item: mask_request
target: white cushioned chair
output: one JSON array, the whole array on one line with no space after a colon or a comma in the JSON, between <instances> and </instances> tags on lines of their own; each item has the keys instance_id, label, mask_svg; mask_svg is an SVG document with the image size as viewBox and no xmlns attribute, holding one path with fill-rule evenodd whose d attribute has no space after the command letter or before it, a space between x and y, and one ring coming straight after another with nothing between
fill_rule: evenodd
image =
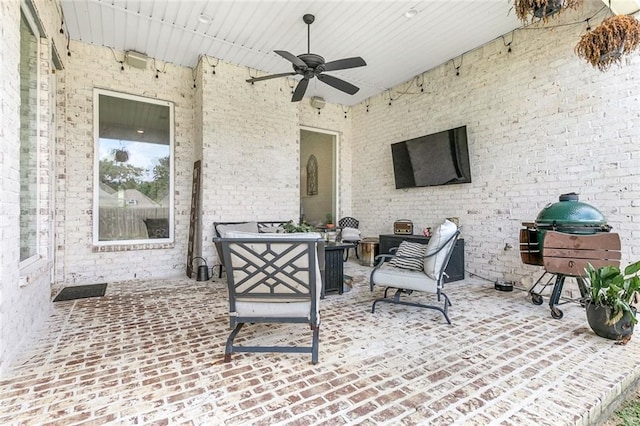
<instances>
[{"instance_id":1,"label":"white cushioned chair","mask_svg":"<svg viewBox=\"0 0 640 426\"><path fill-rule=\"evenodd\" d=\"M247 222L213 222L214 238L214 242L216 238L225 237L228 232L239 232L262 233L279 233L284 232L283 221L261 221L259 222L253 221ZM222 254L220 243L215 243L215 245L217 252L217 258L219 269L218 277L221 278L224 267L224 260Z\"/></svg>"},{"instance_id":2,"label":"white cushioned chair","mask_svg":"<svg viewBox=\"0 0 640 426\"><path fill-rule=\"evenodd\" d=\"M359 229L359 221L352 217L344 217L339 220L338 225L340 228L340 238L343 243L347 243L352 244L355 252L356 258L359 259L358 249L361 239L361 235ZM349 247L344 252L344 259L345 263L348 259L349 253Z\"/></svg>"},{"instance_id":3,"label":"white cushioned chair","mask_svg":"<svg viewBox=\"0 0 640 426\"><path fill-rule=\"evenodd\" d=\"M448 314L448 308L451 304L447 295L442 292L444 272L453 251L459 232L456 225L446 219L434 232L426 247L411 243L403 242L395 253L376 256L376 264L370 276L370 288L372 292L375 285L385 286L384 296L374 301L371 310L374 314L377 302L382 302L419 307L438 310L442 313L449 324L451 324ZM439 302L444 297L444 303L442 307L434 305L405 301L400 299L401 295L411 295L414 291L435 294ZM391 288L396 290L393 297L388 297L388 292Z\"/></svg>"},{"instance_id":4,"label":"white cushioned chair","mask_svg":"<svg viewBox=\"0 0 640 426\"><path fill-rule=\"evenodd\" d=\"M318 354L320 319L319 303L321 294L324 264L324 242L318 233L279 234L238 232L228 231L223 238L215 238L220 243L225 264L230 306L230 325L233 329L227 340L225 350L225 362L230 361L232 353L241 352L280 352L311 353L313 365L318 362ZM312 341L310 346L270 346L234 345L234 340L243 326L251 323L304 323L309 325L312 331Z\"/></svg>"}]
</instances>

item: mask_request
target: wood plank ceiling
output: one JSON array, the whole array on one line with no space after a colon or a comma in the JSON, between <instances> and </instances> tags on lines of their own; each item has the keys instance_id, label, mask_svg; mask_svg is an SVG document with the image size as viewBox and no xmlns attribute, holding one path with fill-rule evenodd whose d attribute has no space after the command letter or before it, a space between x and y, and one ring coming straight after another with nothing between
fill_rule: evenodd
<instances>
[{"instance_id":1,"label":"wood plank ceiling","mask_svg":"<svg viewBox=\"0 0 640 426\"><path fill-rule=\"evenodd\" d=\"M311 25L310 52L320 54L328 61L355 56L364 57L368 66L330 73L360 87L360 91L351 97L315 79L311 80L306 96L320 96L333 103L354 105L393 87L521 26L508 0L449 0L369 1L342 0L322 1L283 0L273 1L131 0L61 0L66 28L72 39L121 51L135 50L157 60L156 68L161 69L163 61L190 67L196 66L200 54L252 68L246 77L291 71L291 64L272 51L285 50L296 55L307 52L307 28L301 17L306 13L314 14L317 20ZM418 13L412 18L407 18L404 13L412 8ZM283 78L281 84L288 84Z\"/></svg>"}]
</instances>

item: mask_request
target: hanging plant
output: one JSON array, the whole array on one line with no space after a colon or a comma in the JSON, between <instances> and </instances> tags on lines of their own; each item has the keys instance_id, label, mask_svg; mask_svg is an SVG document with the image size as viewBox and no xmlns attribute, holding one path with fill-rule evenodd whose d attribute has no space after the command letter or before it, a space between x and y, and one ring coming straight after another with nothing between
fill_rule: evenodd
<instances>
[{"instance_id":1,"label":"hanging plant","mask_svg":"<svg viewBox=\"0 0 640 426\"><path fill-rule=\"evenodd\" d=\"M640 44L640 23L636 18L626 15L619 15L607 18L602 23L592 30L583 35L575 48L576 54L601 71L607 71L613 63L620 62L623 55L629 54L636 50Z\"/></svg>"},{"instance_id":2,"label":"hanging plant","mask_svg":"<svg viewBox=\"0 0 640 426\"><path fill-rule=\"evenodd\" d=\"M121 162L123 163L128 161L129 159L129 152L123 147L120 148L111 150L114 156L114 157L117 162Z\"/></svg>"},{"instance_id":3,"label":"hanging plant","mask_svg":"<svg viewBox=\"0 0 640 426\"><path fill-rule=\"evenodd\" d=\"M582 5L583 0L514 0L514 4L516 16L525 24L527 24L530 18L532 22L536 18L540 19L545 22L547 22L548 18L561 12L566 9L576 9Z\"/></svg>"}]
</instances>

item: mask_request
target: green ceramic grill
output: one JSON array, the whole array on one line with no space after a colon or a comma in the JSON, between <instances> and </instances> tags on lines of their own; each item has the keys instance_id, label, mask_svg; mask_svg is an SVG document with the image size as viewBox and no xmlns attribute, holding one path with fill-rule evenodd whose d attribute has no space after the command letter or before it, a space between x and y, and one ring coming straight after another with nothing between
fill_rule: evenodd
<instances>
[{"instance_id":1,"label":"green ceramic grill","mask_svg":"<svg viewBox=\"0 0 640 426\"><path fill-rule=\"evenodd\" d=\"M535 222L537 228L539 232L539 237L538 241L542 241L544 231L548 230L576 234L593 234L599 232L607 232L612 228L606 222L603 214L596 208L586 203L580 202L578 194L574 193L562 194L559 198L559 202L547 205L538 215Z\"/></svg>"},{"instance_id":2,"label":"green ceramic grill","mask_svg":"<svg viewBox=\"0 0 640 426\"><path fill-rule=\"evenodd\" d=\"M609 232L611 228L606 222L603 214L596 208L586 203L580 202L577 193L561 194L558 202L549 204L538 214L535 223L522 223L527 228L520 231L520 240L521 258L524 264L542 265L542 245L546 231L550 230L573 234L594 234L600 232Z\"/></svg>"}]
</instances>

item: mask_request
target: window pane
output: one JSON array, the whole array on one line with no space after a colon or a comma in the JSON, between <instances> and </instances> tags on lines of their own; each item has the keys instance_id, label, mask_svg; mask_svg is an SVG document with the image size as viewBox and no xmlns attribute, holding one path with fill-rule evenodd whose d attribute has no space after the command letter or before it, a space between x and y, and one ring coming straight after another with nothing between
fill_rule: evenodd
<instances>
[{"instance_id":1,"label":"window pane","mask_svg":"<svg viewBox=\"0 0 640 426\"><path fill-rule=\"evenodd\" d=\"M37 153L38 119L37 112L38 98L37 94L38 86L38 40L31 29L23 13L21 17L20 48L20 92L21 96L20 109L20 242L20 261L25 260L37 255L37 221L38 207L37 202L38 198L37 177Z\"/></svg>"},{"instance_id":2,"label":"window pane","mask_svg":"<svg viewBox=\"0 0 640 426\"><path fill-rule=\"evenodd\" d=\"M112 241L158 239L166 239L170 238L171 184L171 108L166 104L158 104L100 94L99 99L98 164L98 242Z\"/></svg>"}]
</instances>

